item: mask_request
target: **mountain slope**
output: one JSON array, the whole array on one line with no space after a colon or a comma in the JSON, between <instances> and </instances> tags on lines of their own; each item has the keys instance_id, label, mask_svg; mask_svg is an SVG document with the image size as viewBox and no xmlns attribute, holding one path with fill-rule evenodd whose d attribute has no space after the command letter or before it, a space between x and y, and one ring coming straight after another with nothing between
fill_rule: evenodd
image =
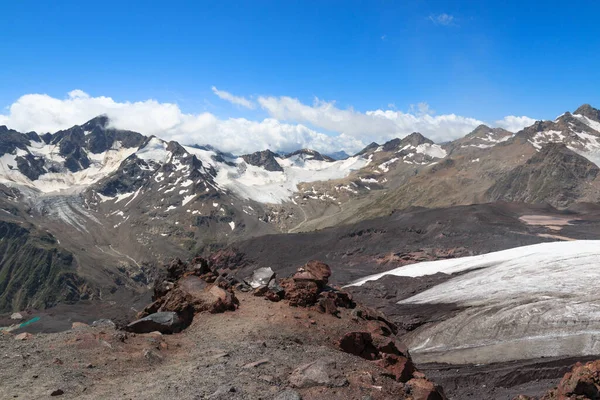
<instances>
[{"instance_id":1,"label":"mountain slope","mask_svg":"<svg viewBox=\"0 0 600 400\"><path fill-rule=\"evenodd\" d=\"M486 191L486 198L493 202L499 200L532 203L548 203L562 207L567 206L575 201L588 198L596 199L600 198L600 186L596 179L600 170L597 166L584 157L568 149L564 143L549 143L523 165L517 167L502 177L491 187Z\"/></svg>"}]
</instances>

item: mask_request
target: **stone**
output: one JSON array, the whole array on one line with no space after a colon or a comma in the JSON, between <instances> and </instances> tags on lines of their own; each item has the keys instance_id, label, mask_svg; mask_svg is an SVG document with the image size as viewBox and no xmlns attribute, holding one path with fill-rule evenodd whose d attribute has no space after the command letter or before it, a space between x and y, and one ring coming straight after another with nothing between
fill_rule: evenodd
<instances>
[{"instance_id":1,"label":"stone","mask_svg":"<svg viewBox=\"0 0 600 400\"><path fill-rule=\"evenodd\" d=\"M291 389L284 390L286 391L281 392L275 396L274 400L302 400L302 398L300 394L296 391Z\"/></svg>"},{"instance_id":2,"label":"stone","mask_svg":"<svg viewBox=\"0 0 600 400\"><path fill-rule=\"evenodd\" d=\"M369 307L359 306L352 310L351 314L354 318L358 319L362 319L366 321L378 321L384 323L393 334L398 334L398 327L390 321L387 318L384 314Z\"/></svg>"},{"instance_id":3,"label":"stone","mask_svg":"<svg viewBox=\"0 0 600 400\"><path fill-rule=\"evenodd\" d=\"M586 364L577 363L561 380L557 388L547 393L541 400L567 399L573 398L592 399L596 399L600 398L600 359Z\"/></svg>"},{"instance_id":4,"label":"stone","mask_svg":"<svg viewBox=\"0 0 600 400\"><path fill-rule=\"evenodd\" d=\"M319 298L317 303L320 311L329 314L333 315L338 316L339 312L338 308L354 308L356 305L352 299L351 295L349 293L337 290L328 290L320 293Z\"/></svg>"},{"instance_id":5,"label":"stone","mask_svg":"<svg viewBox=\"0 0 600 400\"><path fill-rule=\"evenodd\" d=\"M93 327L107 328L114 329L116 328L116 325L112 320L108 319L98 319L100 320L93 321L92 324Z\"/></svg>"},{"instance_id":6,"label":"stone","mask_svg":"<svg viewBox=\"0 0 600 400\"><path fill-rule=\"evenodd\" d=\"M375 360L380 358L379 353L373 342L370 332L348 332L339 341L338 345L342 351L361 357L368 360Z\"/></svg>"},{"instance_id":7,"label":"stone","mask_svg":"<svg viewBox=\"0 0 600 400\"><path fill-rule=\"evenodd\" d=\"M27 332L23 332L23 333L18 334L13 338L16 340L22 341L31 339L33 336L32 334Z\"/></svg>"},{"instance_id":8,"label":"stone","mask_svg":"<svg viewBox=\"0 0 600 400\"><path fill-rule=\"evenodd\" d=\"M388 372L396 381L405 383L409 381L413 376L414 371L415 373L415 368L411 360L405 357L400 356L393 354L384 354L382 359L376 361L376 364L382 368L386 369Z\"/></svg>"},{"instance_id":9,"label":"stone","mask_svg":"<svg viewBox=\"0 0 600 400\"><path fill-rule=\"evenodd\" d=\"M202 312L218 313L228 311L234 311L239 303L232 289L224 289L215 284L211 285L206 283L203 279L194 275L189 275L180 279L175 285L174 289L170 290L165 296L157 299L152 304L145 308L143 315L166 311L175 312L179 315L183 322L184 327L187 327L192 321L195 314Z\"/></svg>"},{"instance_id":10,"label":"stone","mask_svg":"<svg viewBox=\"0 0 600 400\"><path fill-rule=\"evenodd\" d=\"M390 336L384 336L375 334L371 334L371 338L374 346L380 353L392 354L405 357L410 358L408 347L404 344L399 341L394 337Z\"/></svg>"},{"instance_id":11,"label":"stone","mask_svg":"<svg viewBox=\"0 0 600 400\"><path fill-rule=\"evenodd\" d=\"M306 281L306 280L315 282L321 288L328 284L328 279L331 275L331 271L330 267L326 264L322 262L312 260L314 261L310 261L302 267L300 267L294 275L293 279L297 281Z\"/></svg>"},{"instance_id":12,"label":"stone","mask_svg":"<svg viewBox=\"0 0 600 400\"><path fill-rule=\"evenodd\" d=\"M442 388L436 385L432 382L428 380L424 379L411 379L405 384L409 390L411 395L414 400L447 400Z\"/></svg>"},{"instance_id":13,"label":"stone","mask_svg":"<svg viewBox=\"0 0 600 400\"><path fill-rule=\"evenodd\" d=\"M61 389L57 389L53 391L50 394L50 396L60 396L64 394L64 391Z\"/></svg>"},{"instance_id":14,"label":"stone","mask_svg":"<svg viewBox=\"0 0 600 400\"><path fill-rule=\"evenodd\" d=\"M249 363L243 366L244 369L255 368L262 365L269 363L270 360L268 359L262 359L257 361Z\"/></svg>"},{"instance_id":15,"label":"stone","mask_svg":"<svg viewBox=\"0 0 600 400\"><path fill-rule=\"evenodd\" d=\"M176 333L182 330L183 326L181 319L176 312L169 311L167 312L158 312L147 316L131 323L127 326L125 330L136 333L149 333L155 331L169 334Z\"/></svg>"},{"instance_id":16,"label":"stone","mask_svg":"<svg viewBox=\"0 0 600 400\"><path fill-rule=\"evenodd\" d=\"M293 279L282 279L280 284L286 292L284 298L289 301L290 306L308 307L316 304L318 298L319 290L320 290L318 284L312 281L307 280L303 281L297 281Z\"/></svg>"},{"instance_id":17,"label":"stone","mask_svg":"<svg viewBox=\"0 0 600 400\"><path fill-rule=\"evenodd\" d=\"M232 395L231 394L236 392L237 390L234 386L228 385L224 385L220 387L215 391L215 392L208 397L208 399L220 400L221 399L226 400L230 399Z\"/></svg>"},{"instance_id":18,"label":"stone","mask_svg":"<svg viewBox=\"0 0 600 400\"><path fill-rule=\"evenodd\" d=\"M12 314L11 313L10 319L15 320L22 320L23 318L22 314L17 312Z\"/></svg>"},{"instance_id":19,"label":"stone","mask_svg":"<svg viewBox=\"0 0 600 400\"><path fill-rule=\"evenodd\" d=\"M289 379L289 382L292 387L301 388L308 388L317 386L338 387L345 386L348 382L345 378L339 374L335 361L326 359L319 359L299 367L293 371Z\"/></svg>"},{"instance_id":20,"label":"stone","mask_svg":"<svg viewBox=\"0 0 600 400\"><path fill-rule=\"evenodd\" d=\"M257 268L259 269L254 270L252 276L246 279L245 282L254 289L256 289L262 286L267 286L275 277L275 272L269 267Z\"/></svg>"},{"instance_id":21,"label":"stone","mask_svg":"<svg viewBox=\"0 0 600 400\"><path fill-rule=\"evenodd\" d=\"M143 357L151 361L162 361L163 357L160 355L148 349L145 349L142 354L143 354Z\"/></svg>"},{"instance_id":22,"label":"stone","mask_svg":"<svg viewBox=\"0 0 600 400\"><path fill-rule=\"evenodd\" d=\"M76 330L77 329L84 329L89 327L89 325L81 322L74 322L73 321L71 330L72 329Z\"/></svg>"}]
</instances>

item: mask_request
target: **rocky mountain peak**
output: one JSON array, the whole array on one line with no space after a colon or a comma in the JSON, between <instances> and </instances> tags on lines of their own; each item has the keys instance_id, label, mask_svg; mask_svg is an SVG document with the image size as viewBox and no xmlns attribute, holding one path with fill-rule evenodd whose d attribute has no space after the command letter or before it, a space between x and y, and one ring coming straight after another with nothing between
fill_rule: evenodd
<instances>
[{"instance_id":1,"label":"rocky mountain peak","mask_svg":"<svg viewBox=\"0 0 600 400\"><path fill-rule=\"evenodd\" d=\"M335 161L335 160L318 152L314 150L305 148L294 152L287 155L286 158L289 158L295 156L300 156L305 159L310 159L318 161L326 161L331 162Z\"/></svg>"},{"instance_id":2,"label":"rocky mountain peak","mask_svg":"<svg viewBox=\"0 0 600 400\"><path fill-rule=\"evenodd\" d=\"M595 121L600 122L600 110L597 109L588 104L585 104L581 106L572 114L578 115L582 115L586 117Z\"/></svg>"},{"instance_id":3,"label":"rocky mountain peak","mask_svg":"<svg viewBox=\"0 0 600 400\"><path fill-rule=\"evenodd\" d=\"M355 154L358 156L363 155L364 155L371 152L375 150L380 146L378 143L374 142L372 142L359 152Z\"/></svg>"},{"instance_id":4,"label":"rocky mountain peak","mask_svg":"<svg viewBox=\"0 0 600 400\"><path fill-rule=\"evenodd\" d=\"M434 142L427 138L422 135L422 134L418 132L414 132L409 135L405 137L400 141L404 145L410 144L411 145L416 146L427 143L428 144L433 144Z\"/></svg>"},{"instance_id":5,"label":"rocky mountain peak","mask_svg":"<svg viewBox=\"0 0 600 400\"><path fill-rule=\"evenodd\" d=\"M95 128L100 128L104 130L104 129L108 128L110 121L109 117L105 114L102 114L90 120L81 126L86 131L91 131Z\"/></svg>"},{"instance_id":6,"label":"rocky mountain peak","mask_svg":"<svg viewBox=\"0 0 600 400\"><path fill-rule=\"evenodd\" d=\"M241 155L245 162L251 165L262 167L269 171L283 171L283 169L276 160L277 154L273 153L272 151L267 149L267 150L255 152L251 154Z\"/></svg>"}]
</instances>

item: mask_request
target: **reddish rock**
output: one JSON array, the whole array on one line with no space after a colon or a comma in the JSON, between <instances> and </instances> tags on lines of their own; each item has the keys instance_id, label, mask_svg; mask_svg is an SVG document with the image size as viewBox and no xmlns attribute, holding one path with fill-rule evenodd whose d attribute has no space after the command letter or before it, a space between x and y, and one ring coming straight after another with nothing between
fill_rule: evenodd
<instances>
[{"instance_id":1,"label":"reddish rock","mask_svg":"<svg viewBox=\"0 0 600 400\"><path fill-rule=\"evenodd\" d=\"M280 284L285 292L284 298L289 301L290 306L297 306L306 307L314 305L317 301L319 292L319 287L316 282L305 280L297 281L291 278L281 280Z\"/></svg>"},{"instance_id":2,"label":"reddish rock","mask_svg":"<svg viewBox=\"0 0 600 400\"><path fill-rule=\"evenodd\" d=\"M371 336L374 347L381 353L385 354L389 354L406 357L410 357L409 352L407 346L396 339L395 337L378 335L372 334Z\"/></svg>"},{"instance_id":3,"label":"reddish rock","mask_svg":"<svg viewBox=\"0 0 600 400\"><path fill-rule=\"evenodd\" d=\"M338 345L342 351L361 357L368 360L375 360L380 358L379 353L372 341L371 334L367 332L349 332L341 338Z\"/></svg>"},{"instance_id":4,"label":"reddish rock","mask_svg":"<svg viewBox=\"0 0 600 400\"><path fill-rule=\"evenodd\" d=\"M379 321L368 321L367 325L367 329L371 334L376 335L385 336L389 336L393 334L391 330L387 324L383 322Z\"/></svg>"},{"instance_id":5,"label":"reddish rock","mask_svg":"<svg viewBox=\"0 0 600 400\"><path fill-rule=\"evenodd\" d=\"M331 271L330 267L326 264L319 261L315 261L313 260L298 269L298 271L294 274L293 279L297 281L311 281L317 283L320 287L324 287L328 283L328 279L331 275Z\"/></svg>"},{"instance_id":6,"label":"reddish rock","mask_svg":"<svg viewBox=\"0 0 600 400\"><path fill-rule=\"evenodd\" d=\"M567 373L560 382L558 387L548 392L541 400L559 400L576 399L580 400L593 399L600 399L600 359L586 364L577 363L570 372Z\"/></svg>"},{"instance_id":7,"label":"reddish rock","mask_svg":"<svg viewBox=\"0 0 600 400\"><path fill-rule=\"evenodd\" d=\"M375 364L387 370L390 375L396 380L403 383L408 382L412 378L415 371L414 365L409 358L393 354L384 354L382 358L376 361Z\"/></svg>"},{"instance_id":8,"label":"reddish rock","mask_svg":"<svg viewBox=\"0 0 600 400\"><path fill-rule=\"evenodd\" d=\"M140 318L158 312L165 312L169 311L176 312L182 319L186 325L189 325L195 314L202 312L218 313L231 310L235 310L239 302L231 289L224 289L216 285L207 284L203 279L194 275L188 275L179 280L175 283L175 287L146 308L140 315Z\"/></svg>"},{"instance_id":9,"label":"reddish rock","mask_svg":"<svg viewBox=\"0 0 600 400\"><path fill-rule=\"evenodd\" d=\"M442 388L430 381L425 379L416 378L408 381L406 384L414 400L447 400Z\"/></svg>"},{"instance_id":10,"label":"reddish rock","mask_svg":"<svg viewBox=\"0 0 600 400\"><path fill-rule=\"evenodd\" d=\"M393 334L397 334L398 328L395 324L388 320L386 316L382 313L371 308L362 306L357 306L352 312L353 317L357 319L362 319L368 321L378 321L384 323L389 329Z\"/></svg>"},{"instance_id":11,"label":"reddish rock","mask_svg":"<svg viewBox=\"0 0 600 400\"><path fill-rule=\"evenodd\" d=\"M335 290L329 290L320 293L317 303L320 311L329 314L338 316L339 312L338 308L354 308L355 305L350 294L346 292Z\"/></svg>"}]
</instances>

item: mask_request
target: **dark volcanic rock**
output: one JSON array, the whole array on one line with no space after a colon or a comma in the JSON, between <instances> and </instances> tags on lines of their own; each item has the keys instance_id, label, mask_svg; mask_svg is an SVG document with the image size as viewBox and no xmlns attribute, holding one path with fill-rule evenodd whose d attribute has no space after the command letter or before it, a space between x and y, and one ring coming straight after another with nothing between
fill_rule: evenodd
<instances>
[{"instance_id":1,"label":"dark volcanic rock","mask_svg":"<svg viewBox=\"0 0 600 400\"><path fill-rule=\"evenodd\" d=\"M46 171L44 167L45 163L44 159L35 157L30 154L26 154L28 155L16 157L17 165L18 169L26 176L30 179L34 180L38 179L40 175L44 174Z\"/></svg>"},{"instance_id":2,"label":"dark volcanic rock","mask_svg":"<svg viewBox=\"0 0 600 400\"><path fill-rule=\"evenodd\" d=\"M135 321L126 326L126 330L136 333L149 333L154 331L158 331L162 333L169 334L180 332L184 327L183 322L176 312L157 312Z\"/></svg>"},{"instance_id":3,"label":"dark volcanic rock","mask_svg":"<svg viewBox=\"0 0 600 400\"><path fill-rule=\"evenodd\" d=\"M241 156L247 163L252 165L262 167L269 171L283 171L283 169L277 162L275 158L278 155L269 150L266 150L258 152Z\"/></svg>"}]
</instances>

